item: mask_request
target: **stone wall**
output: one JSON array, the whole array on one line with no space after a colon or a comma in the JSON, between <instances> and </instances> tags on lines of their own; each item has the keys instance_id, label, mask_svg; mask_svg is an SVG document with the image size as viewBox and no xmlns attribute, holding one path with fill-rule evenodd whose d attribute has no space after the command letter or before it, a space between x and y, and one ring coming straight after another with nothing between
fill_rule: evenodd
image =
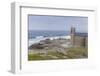
<instances>
[{"instance_id":1,"label":"stone wall","mask_svg":"<svg viewBox=\"0 0 100 76\"><path fill-rule=\"evenodd\" d=\"M87 39L88 41L87 37L75 36L74 36L72 41L72 45L78 47L82 46L83 47L87 47L87 41L88 43Z\"/></svg>"}]
</instances>

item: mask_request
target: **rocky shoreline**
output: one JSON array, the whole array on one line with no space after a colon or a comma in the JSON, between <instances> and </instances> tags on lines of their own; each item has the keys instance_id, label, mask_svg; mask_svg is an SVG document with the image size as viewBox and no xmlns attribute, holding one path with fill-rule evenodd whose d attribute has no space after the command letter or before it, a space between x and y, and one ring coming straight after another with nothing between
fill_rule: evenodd
<instances>
[{"instance_id":1,"label":"rocky shoreline","mask_svg":"<svg viewBox=\"0 0 100 76\"><path fill-rule=\"evenodd\" d=\"M88 56L88 54L87 47L80 46L78 47L73 47L71 44L71 39L59 38L57 39L51 39L53 40L49 39L41 40L38 42L33 44L29 47L28 48L29 52L28 50L28 60L31 60L29 61L34 60L45 60L60 59L70 59L83 58L87 58Z\"/></svg>"},{"instance_id":2,"label":"rocky shoreline","mask_svg":"<svg viewBox=\"0 0 100 76\"><path fill-rule=\"evenodd\" d=\"M48 39L39 41L41 42L35 43L28 48L29 49L29 53L41 53L45 52L43 53L50 51L64 52L66 48L69 48L71 44L70 41L70 39L64 39L58 38L60 39L54 39L52 40Z\"/></svg>"}]
</instances>

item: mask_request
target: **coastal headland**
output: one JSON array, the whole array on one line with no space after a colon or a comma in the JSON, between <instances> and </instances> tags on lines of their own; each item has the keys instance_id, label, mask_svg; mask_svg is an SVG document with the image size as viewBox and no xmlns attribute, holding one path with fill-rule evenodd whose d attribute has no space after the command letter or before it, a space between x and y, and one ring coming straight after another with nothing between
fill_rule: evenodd
<instances>
[{"instance_id":1,"label":"coastal headland","mask_svg":"<svg viewBox=\"0 0 100 76\"><path fill-rule=\"evenodd\" d=\"M64 38L63 36L63 38L59 37L58 39L57 37L53 39L49 38L44 39L46 40L40 40L39 42L35 43L28 47L29 51L28 52L28 59L29 61L34 60L48 60L63 59L70 59L83 58L87 58L88 54L87 56L87 48L83 47L72 47L71 42L71 38L69 37L65 38L67 37Z\"/></svg>"}]
</instances>

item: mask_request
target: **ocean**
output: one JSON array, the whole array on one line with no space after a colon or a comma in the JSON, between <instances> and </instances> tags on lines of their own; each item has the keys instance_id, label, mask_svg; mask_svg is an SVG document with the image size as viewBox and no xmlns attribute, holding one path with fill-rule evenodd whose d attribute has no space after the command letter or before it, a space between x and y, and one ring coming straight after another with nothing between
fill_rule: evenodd
<instances>
[{"instance_id":1,"label":"ocean","mask_svg":"<svg viewBox=\"0 0 100 76\"><path fill-rule=\"evenodd\" d=\"M28 39L31 39L39 37L51 37L62 36L66 36L70 34L70 32L66 31L38 31L40 30L36 31L31 31L33 30L29 31L28 32Z\"/></svg>"},{"instance_id":2,"label":"ocean","mask_svg":"<svg viewBox=\"0 0 100 76\"><path fill-rule=\"evenodd\" d=\"M49 38L51 39L54 38L52 39L57 38L61 37L62 39L62 37L64 38L68 38L70 37L66 37L71 33L67 31L41 31L37 30L39 31L28 31L28 46L30 46L35 43L37 43L42 40L48 39Z\"/></svg>"},{"instance_id":3,"label":"ocean","mask_svg":"<svg viewBox=\"0 0 100 76\"><path fill-rule=\"evenodd\" d=\"M42 40L49 39L47 38L51 39L55 39L60 38L70 39L71 37L70 36L70 32L68 31L41 31L37 30L39 31L28 31L28 46L30 46L35 43L37 43ZM76 33L76 35L81 36L87 36L87 33L78 33L80 32Z\"/></svg>"}]
</instances>

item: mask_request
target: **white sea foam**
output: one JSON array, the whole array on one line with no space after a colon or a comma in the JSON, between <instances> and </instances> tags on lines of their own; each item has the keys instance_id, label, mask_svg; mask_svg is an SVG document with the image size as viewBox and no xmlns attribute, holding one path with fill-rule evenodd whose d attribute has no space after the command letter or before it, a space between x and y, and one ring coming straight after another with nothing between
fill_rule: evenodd
<instances>
[{"instance_id":1,"label":"white sea foam","mask_svg":"<svg viewBox=\"0 0 100 76\"><path fill-rule=\"evenodd\" d=\"M29 45L27 46L31 46L32 44L40 42L41 40L50 39L50 40L62 38L65 39L71 39L70 35L66 36L61 36L51 37L47 37L39 36L35 38L31 39L29 39Z\"/></svg>"}]
</instances>

